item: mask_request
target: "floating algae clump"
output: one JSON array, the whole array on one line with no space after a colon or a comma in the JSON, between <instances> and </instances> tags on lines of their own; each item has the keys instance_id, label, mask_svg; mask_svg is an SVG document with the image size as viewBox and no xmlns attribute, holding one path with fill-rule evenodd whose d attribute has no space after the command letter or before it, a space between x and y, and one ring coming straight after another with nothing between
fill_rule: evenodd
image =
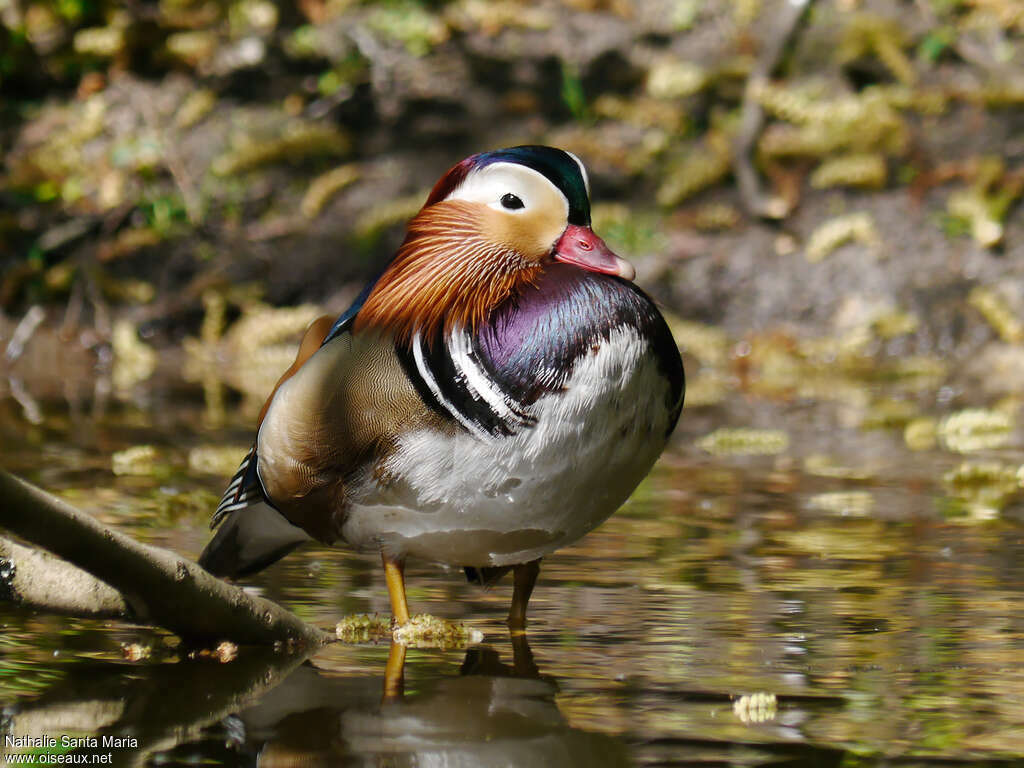
<instances>
[{"instance_id":1,"label":"floating algae clump","mask_svg":"<svg viewBox=\"0 0 1024 768\"><path fill-rule=\"evenodd\" d=\"M809 474L826 477L861 480L869 480L877 474L876 470L870 467L854 467L838 463L834 458L823 454L811 454L804 459L804 471Z\"/></svg>"},{"instance_id":2,"label":"floating algae clump","mask_svg":"<svg viewBox=\"0 0 1024 768\"><path fill-rule=\"evenodd\" d=\"M229 477L237 470L238 466L249 450L249 447L226 445L207 445L194 447L188 452L188 465L190 470L200 473L223 477Z\"/></svg>"},{"instance_id":3,"label":"floating algae clump","mask_svg":"<svg viewBox=\"0 0 1024 768\"><path fill-rule=\"evenodd\" d=\"M777 698L775 694L762 692L751 694L745 694L736 699L733 704L733 711L737 718L745 724L767 722L775 719L777 711Z\"/></svg>"},{"instance_id":4,"label":"floating algae clump","mask_svg":"<svg viewBox=\"0 0 1024 768\"><path fill-rule=\"evenodd\" d=\"M722 428L711 433L697 441L698 447L714 455L774 455L784 452L789 446L789 438L787 433L781 430L745 428Z\"/></svg>"},{"instance_id":5,"label":"floating algae clump","mask_svg":"<svg viewBox=\"0 0 1024 768\"><path fill-rule=\"evenodd\" d=\"M842 516L865 516L871 513L875 507L874 497L868 491L843 491L839 492L829 492L815 495L809 501L809 508Z\"/></svg>"},{"instance_id":6,"label":"floating algae clump","mask_svg":"<svg viewBox=\"0 0 1024 768\"><path fill-rule=\"evenodd\" d=\"M483 635L480 631L470 628L463 623L438 618L425 614L418 614L410 619L408 623L393 630L390 617L359 615L343 618L336 626L336 635L341 642L352 643L377 642L387 640L414 647L459 648L482 642Z\"/></svg>"},{"instance_id":7,"label":"floating algae clump","mask_svg":"<svg viewBox=\"0 0 1024 768\"><path fill-rule=\"evenodd\" d=\"M156 473L159 455L156 449L151 445L138 445L114 453L111 458L113 474L120 476L148 476Z\"/></svg>"},{"instance_id":8,"label":"floating algae clump","mask_svg":"<svg viewBox=\"0 0 1024 768\"><path fill-rule=\"evenodd\" d=\"M965 462L955 469L950 471L943 476L943 483L949 493L962 502L967 512L975 519L993 519L1010 499L1019 492L1018 470L998 462Z\"/></svg>"},{"instance_id":9,"label":"floating algae clump","mask_svg":"<svg viewBox=\"0 0 1024 768\"><path fill-rule=\"evenodd\" d=\"M336 626L336 637L344 643L363 643L374 642L390 638L391 632L391 618L377 615L368 615L362 614L343 618Z\"/></svg>"},{"instance_id":10,"label":"floating algae clump","mask_svg":"<svg viewBox=\"0 0 1024 768\"><path fill-rule=\"evenodd\" d=\"M821 262L836 249L849 242L858 242L875 249L880 245L880 238L869 214L861 212L837 217L829 220L814 230L807 242L805 253L807 261L811 263Z\"/></svg>"},{"instance_id":11,"label":"floating algae clump","mask_svg":"<svg viewBox=\"0 0 1024 768\"><path fill-rule=\"evenodd\" d=\"M938 433L947 449L961 453L965 453L1001 447L1008 444L1014 420L1007 414L999 411L980 409L968 409L949 415L939 424Z\"/></svg>"},{"instance_id":12,"label":"floating algae clump","mask_svg":"<svg viewBox=\"0 0 1024 768\"><path fill-rule=\"evenodd\" d=\"M923 417L915 419L908 423L904 430L904 441L909 449L915 451L928 451L935 447L937 440L937 424L935 419Z\"/></svg>"},{"instance_id":13,"label":"floating algae clump","mask_svg":"<svg viewBox=\"0 0 1024 768\"><path fill-rule=\"evenodd\" d=\"M903 427L918 415L918 406L913 402L906 400L891 398L882 398L871 403L860 426L865 429L881 429L897 427Z\"/></svg>"},{"instance_id":14,"label":"floating algae clump","mask_svg":"<svg viewBox=\"0 0 1024 768\"><path fill-rule=\"evenodd\" d=\"M124 320L120 320L115 323L112 334L112 348L114 359L112 377L115 388L119 391L128 389L136 384L149 378L157 367L157 355L155 351L139 339L134 325Z\"/></svg>"},{"instance_id":15,"label":"floating algae clump","mask_svg":"<svg viewBox=\"0 0 1024 768\"><path fill-rule=\"evenodd\" d=\"M472 629L463 623L441 619L425 614L420 614L411 618L409 622L395 629L393 633L394 642L415 647L425 647L456 648L476 644L482 641L484 635L478 630Z\"/></svg>"}]
</instances>

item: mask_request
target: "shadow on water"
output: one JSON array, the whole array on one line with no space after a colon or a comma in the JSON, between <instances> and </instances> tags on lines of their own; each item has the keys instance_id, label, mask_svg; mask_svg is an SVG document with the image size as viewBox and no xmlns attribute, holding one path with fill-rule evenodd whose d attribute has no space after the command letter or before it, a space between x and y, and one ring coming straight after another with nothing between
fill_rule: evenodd
<instances>
[{"instance_id":1,"label":"shadow on water","mask_svg":"<svg viewBox=\"0 0 1024 768\"><path fill-rule=\"evenodd\" d=\"M70 752L112 754L114 764L191 765L205 763L244 766L374 764L415 765L427 759L444 764L487 766L620 766L630 764L626 745L613 737L572 727L556 705L557 682L539 672L525 636L512 638L512 664L502 663L497 650L486 646L468 649L458 675L438 677L416 692L404 691L405 647L393 644L377 675L333 676L307 657L246 648L228 665L198 659L129 667L80 661L63 680L29 702L5 708L3 716L3 734L54 735L77 733L97 741L74 744Z\"/></svg>"}]
</instances>

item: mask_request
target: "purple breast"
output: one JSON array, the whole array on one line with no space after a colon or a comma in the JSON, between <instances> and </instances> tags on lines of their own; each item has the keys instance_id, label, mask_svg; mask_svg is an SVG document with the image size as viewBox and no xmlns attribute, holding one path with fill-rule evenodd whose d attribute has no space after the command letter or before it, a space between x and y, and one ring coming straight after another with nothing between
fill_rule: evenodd
<instances>
[{"instance_id":1,"label":"purple breast","mask_svg":"<svg viewBox=\"0 0 1024 768\"><path fill-rule=\"evenodd\" d=\"M609 337L613 330L629 326L636 329L640 338L647 341L672 384L673 397L677 400L683 388L681 360L668 328L653 302L634 284L615 278L586 271L570 265L554 264L547 269L535 287L529 286L518 296L508 301L496 310L489 323L478 330L476 348L480 361L499 385L522 403L530 404L546 393L561 390L578 360Z\"/></svg>"}]
</instances>

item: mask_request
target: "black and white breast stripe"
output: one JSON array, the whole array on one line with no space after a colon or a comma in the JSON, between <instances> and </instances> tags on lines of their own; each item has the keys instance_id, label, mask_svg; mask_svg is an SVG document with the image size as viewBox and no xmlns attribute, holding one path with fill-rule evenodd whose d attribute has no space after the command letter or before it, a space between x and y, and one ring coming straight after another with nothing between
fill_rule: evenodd
<instances>
[{"instance_id":1,"label":"black and white breast stripe","mask_svg":"<svg viewBox=\"0 0 1024 768\"><path fill-rule=\"evenodd\" d=\"M446 338L437 338L432 346L418 333L414 336L410 351L399 346L396 350L406 373L427 405L443 415L453 419L469 432L482 439L512 435L536 422L530 407L521 403L499 385L481 363L474 336L462 331L456 331Z\"/></svg>"}]
</instances>

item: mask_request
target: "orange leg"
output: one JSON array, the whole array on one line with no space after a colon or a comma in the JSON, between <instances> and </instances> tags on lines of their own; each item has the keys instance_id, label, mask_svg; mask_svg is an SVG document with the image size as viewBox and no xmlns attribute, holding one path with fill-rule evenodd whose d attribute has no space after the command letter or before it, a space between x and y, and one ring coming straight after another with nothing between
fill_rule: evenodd
<instances>
[{"instance_id":1,"label":"orange leg","mask_svg":"<svg viewBox=\"0 0 1024 768\"><path fill-rule=\"evenodd\" d=\"M406 598L404 578L404 560L393 560L382 553L382 559L385 570L386 582L389 594L393 618L399 626L407 624L410 618Z\"/></svg>"},{"instance_id":2,"label":"orange leg","mask_svg":"<svg viewBox=\"0 0 1024 768\"><path fill-rule=\"evenodd\" d=\"M396 643L392 641L385 670L382 702L386 703L400 700L404 693L404 666L406 654L406 646Z\"/></svg>"},{"instance_id":3,"label":"orange leg","mask_svg":"<svg viewBox=\"0 0 1024 768\"><path fill-rule=\"evenodd\" d=\"M507 621L510 628L514 630L523 630L526 625L526 612L529 600L537 580L540 568L540 558L527 563L513 566L514 588L511 606Z\"/></svg>"}]
</instances>

